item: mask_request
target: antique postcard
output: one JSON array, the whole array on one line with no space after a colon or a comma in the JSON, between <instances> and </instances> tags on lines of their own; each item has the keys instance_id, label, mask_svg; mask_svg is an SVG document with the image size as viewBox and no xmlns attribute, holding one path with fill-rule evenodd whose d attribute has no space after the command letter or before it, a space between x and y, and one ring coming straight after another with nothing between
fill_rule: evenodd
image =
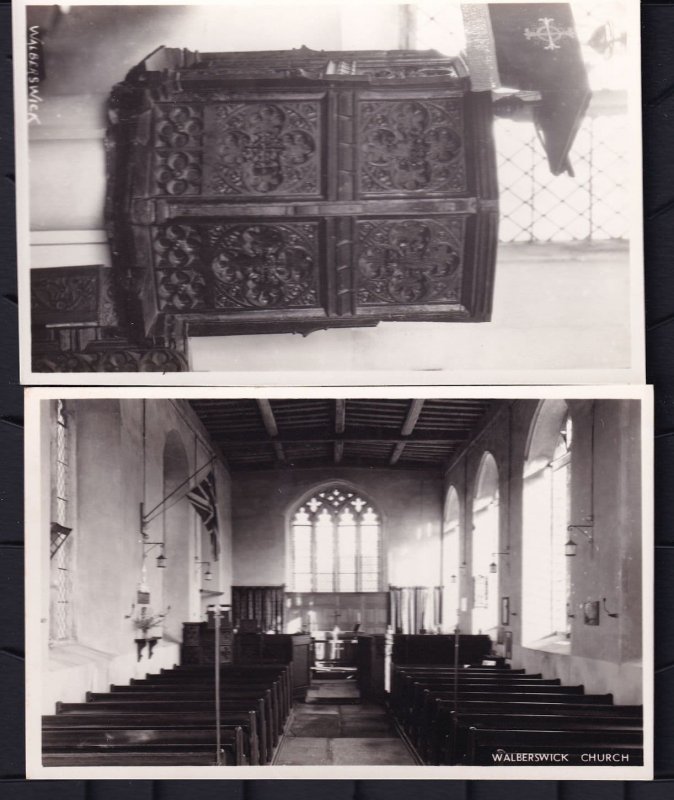
<instances>
[{"instance_id":1,"label":"antique postcard","mask_svg":"<svg viewBox=\"0 0 674 800\"><path fill-rule=\"evenodd\" d=\"M436 387L281 389L45 387L26 391L26 464L27 774L29 778L108 778L647 779L652 777L653 701L652 393L647 387Z\"/></svg>"},{"instance_id":2,"label":"antique postcard","mask_svg":"<svg viewBox=\"0 0 674 800\"><path fill-rule=\"evenodd\" d=\"M22 376L25 383L110 384L110 373L124 373L124 383L263 385L640 383L644 379L642 270L639 3L626 0L563 3L347 2L279 2L49 5L15 4L15 53Z\"/></svg>"}]
</instances>

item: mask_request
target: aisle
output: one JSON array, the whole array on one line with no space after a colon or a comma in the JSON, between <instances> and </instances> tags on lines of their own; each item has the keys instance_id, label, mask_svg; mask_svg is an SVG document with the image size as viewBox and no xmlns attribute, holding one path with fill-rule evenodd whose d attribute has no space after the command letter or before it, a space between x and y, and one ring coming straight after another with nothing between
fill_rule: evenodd
<instances>
[{"instance_id":1,"label":"aisle","mask_svg":"<svg viewBox=\"0 0 674 800\"><path fill-rule=\"evenodd\" d=\"M274 761L275 765L413 765L414 761L404 743L397 735L395 729L384 708L377 704L361 703L357 687L353 680L315 680L307 694L306 702L294 704L286 731Z\"/></svg>"}]
</instances>

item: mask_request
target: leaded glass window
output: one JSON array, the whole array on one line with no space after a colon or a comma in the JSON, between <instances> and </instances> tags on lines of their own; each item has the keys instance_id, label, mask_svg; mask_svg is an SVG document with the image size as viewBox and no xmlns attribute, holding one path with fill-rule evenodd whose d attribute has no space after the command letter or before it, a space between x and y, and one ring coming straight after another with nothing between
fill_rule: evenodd
<instances>
[{"instance_id":1,"label":"leaded glass window","mask_svg":"<svg viewBox=\"0 0 674 800\"><path fill-rule=\"evenodd\" d=\"M72 599L73 591L72 579L74 552L74 540L72 535L66 535L58 545L51 560L50 642L57 643L72 640L74 636ZM64 400L57 400L54 417L54 435L52 445L52 464L53 472L52 495L52 521L65 530L69 530L71 514L71 446L68 416Z\"/></svg>"},{"instance_id":2,"label":"leaded glass window","mask_svg":"<svg viewBox=\"0 0 674 800\"><path fill-rule=\"evenodd\" d=\"M337 486L318 492L298 508L291 520L292 583L294 591L336 592L379 591L381 583L381 517L372 504L352 490Z\"/></svg>"}]
</instances>

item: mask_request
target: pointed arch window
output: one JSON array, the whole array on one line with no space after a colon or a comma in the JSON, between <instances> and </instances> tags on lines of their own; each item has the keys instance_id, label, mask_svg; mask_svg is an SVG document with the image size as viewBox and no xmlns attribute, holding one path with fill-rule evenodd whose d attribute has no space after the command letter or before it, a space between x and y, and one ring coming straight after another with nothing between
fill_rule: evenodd
<instances>
[{"instance_id":1,"label":"pointed arch window","mask_svg":"<svg viewBox=\"0 0 674 800\"><path fill-rule=\"evenodd\" d=\"M72 466L71 416L67 411L65 401L58 399L53 409L52 468L52 522L50 530L50 645L67 642L74 638L73 592L73 577L75 537L71 535L72 527L72 500L71 496Z\"/></svg>"},{"instance_id":2,"label":"pointed arch window","mask_svg":"<svg viewBox=\"0 0 674 800\"><path fill-rule=\"evenodd\" d=\"M318 492L297 509L291 519L291 551L292 563L291 578L294 591L332 592L379 591L381 587L381 517L371 502L352 490L336 486Z\"/></svg>"},{"instance_id":3,"label":"pointed arch window","mask_svg":"<svg viewBox=\"0 0 674 800\"><path fill-rule=\"evenodd\" d=\"M571 587L570 560L564 555L570 519L572 458L574 433L572 419L566 403L562 400L548 400L543 403L533 421L528 455L524 465L523 486L523 519L522 538L523 544L522 589L523 594L522 637L524 646L544 649L549 645L569 644L571 631L569 612L571 600Z\"/></svg>"}]
</instances>

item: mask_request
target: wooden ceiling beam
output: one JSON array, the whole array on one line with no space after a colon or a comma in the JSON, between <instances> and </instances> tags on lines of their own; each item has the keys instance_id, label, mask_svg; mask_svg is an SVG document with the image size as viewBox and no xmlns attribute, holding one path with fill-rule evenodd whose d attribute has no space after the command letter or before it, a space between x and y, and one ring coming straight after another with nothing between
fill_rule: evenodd
<instances>
[{"instance_id":1,"label":"wooden ceiling beam","mask_svg":"<svg viewBox=\"0 0 674 800\"><path fill-rule=\"evenodd\" d=\"M424 399L415 399L411 401L404 423L401 428L401 435L407 438L405 441L399 441L394 447L389 462L393 467L399 460L407 443L407 439L413 432L423 408L424 403Z\"/></svg>"},{"instance_id":2,"label":"wooden ceiling beam","mask_svg":"<svg viewBox=\"0 0 674 800\"><path fill-rule=\"evenodd\" d=\"M346 422L346 403L345 399L335 399L335 404L334 431L336 436L341 436L344 434ZM334 464L340 464L342 460L344 451L344 442L340 440L334 442Z\"/></svg>"},{"instance_id":3,"label":"wooden ceiling beam","mask_svg":"<svg viewBox=\"0 0 674 800\"><path fill-rule=\"evenodd\" d=\"M389 444L393 445L400 442L439 445L456 445L466 441L467 433L464 429L448 432L424 431L418 431L409 436L403 436L399 433L389 430L375 430L347 431L341 434L328 432L320 433L291 432L287 431L275 437L264 436L258 433L247 434L243 432L232 435L220 435L217 430L209 429L212 438L222 446L249 446L277 441L283 444L306 443L328 444L336 442L353 442Z\"/></svg>"},{"instance_id":4,"label":"wooden ceiling beam","mask_svg":"<svg viewBox=\"0 0 674 800\"><path fill-rule=\"evenodd\" d=\"M278 428L271 405L270 401L266 399L258 399L257 402L265 429L270 439L274 449L276 457L280 462L285 462L285 455L282 443L275 440L278 435Z\"/></svg>"}]
</instances>

